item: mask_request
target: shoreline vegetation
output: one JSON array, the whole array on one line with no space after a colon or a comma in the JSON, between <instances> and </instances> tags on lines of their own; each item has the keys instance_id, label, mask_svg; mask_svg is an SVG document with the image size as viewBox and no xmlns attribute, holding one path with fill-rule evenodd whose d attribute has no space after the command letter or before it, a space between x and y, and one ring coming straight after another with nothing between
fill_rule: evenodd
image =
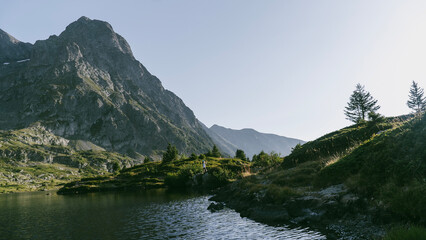
<instances>
[{"instance_id":1,"label":"shoreline vegetation","mask_svg":"<svg viewBox=\"0 0 426 240\"><path fill-rule=\"evenodd\" d=\"M208 172L203 174L202 163L202 159L185 158L167 162L150 162L146 163L122 170L116 175L104 176L92 178L85 178L65 184L58 192L58 194L78 194L92 192L117 191L141 191L156 188L166 188L174 190L179 190L192 189L206 191L215 189L241 178L250 172L250 162L240 159L224 158L206 157Z\"/></svg>"}]
</instances>

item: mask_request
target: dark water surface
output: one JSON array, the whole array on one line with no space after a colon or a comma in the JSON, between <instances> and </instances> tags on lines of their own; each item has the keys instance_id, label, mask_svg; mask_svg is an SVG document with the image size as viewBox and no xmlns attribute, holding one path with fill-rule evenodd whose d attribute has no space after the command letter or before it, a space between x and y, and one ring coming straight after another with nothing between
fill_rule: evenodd
<instances>
[{"instance_id":1,"label":"dark water surface","mask_svg":"<svg viewBox=\"0 0 426 240\"><path fill-rule=\"evenodd\" d=\"M246 218L242 218L235 211L227 209L214 213L206 210L210 203L207 196L184 194L168 193L163 190L154 190L140 193L101 193L73 196L62 196L52 192L49 196L45 192L10 194L0 195L0 239L168 239L172 238L181 239L326 239L322 234L306 229L291 229L284 227L275 227L255 222Z\"/></svg>"}]
</instances>

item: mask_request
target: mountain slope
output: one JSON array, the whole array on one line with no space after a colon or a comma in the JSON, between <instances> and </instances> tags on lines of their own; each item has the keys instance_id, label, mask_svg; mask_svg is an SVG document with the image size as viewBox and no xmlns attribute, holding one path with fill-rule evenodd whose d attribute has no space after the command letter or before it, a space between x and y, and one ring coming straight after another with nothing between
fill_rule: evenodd
<instances>
[{"instance_id":1,"label":"mountain slope","mask_svg":"<svg viewBox=\"0 0 426 240\"><path fill-rule=\"evenodd\" d=\"M133 57L130 47L123 37L117 34L108 23L83 17L72 23L58 36L51 36L48 40L37 41L32 47L22 48L24 53L16 57L30 57L25 61L16 61L0 65L0 129L6 130L24 128L37 121L54 134L72 140L87 140L108 150L126 154L133 157L152 154L157 150L164 150L169 142L177 146L180 151L187 153L195 152L199 153L211 148L213 144L210 138L204 131L191 110L173 93L163 88L159 79L149 73L145 67ZM0 45L13 52L10 42L14 42L13 38L2 37ZM4 60L10 58L7 52L0 52L0 59Z\"/></svg>"},{"instance_id":2,"label":"mountain slope","mask_svg":"<svg viewBox=\"0 0 426 240\"><path fill-rule=\"evenodd\" d=\"M205 128L206 131L215 143L222 151L231 156L234 156L237 149L243 150L250 159L255 154L257 154L263 150L268 153L273 152L280 153L283 155L288 155L293 147L300 143L303 145L304 141L296 139L284 137L273 134L267 134L258 132L252 129L232 130L234 129L225 128L214 124L211 128Z\"/></svg>"},{"instance_id":3,"label":"mountain slope","mask_svg":"<svg viewBox=\"0 0 426 240\"><path fill-rule=\"evenodd\" d=\"M27 128L23 129L7 131L0 131L0 193L4 192L29 191L56 188L60 184L83 177L89 177L111 173L125 167L131 167L142 162L114 152L108 152L101 148L87 141L72 141L55 135L51 133L38 123L36 123Z\"/></svg>"}]
</instances>

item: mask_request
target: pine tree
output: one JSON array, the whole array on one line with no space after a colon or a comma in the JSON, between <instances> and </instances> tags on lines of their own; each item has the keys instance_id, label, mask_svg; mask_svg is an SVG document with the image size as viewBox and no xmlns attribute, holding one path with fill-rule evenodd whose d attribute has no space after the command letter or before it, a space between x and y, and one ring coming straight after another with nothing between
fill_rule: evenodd
<instances>
[{"instance_id":1,"label":"pine tree","mask_svg":"<svg viewBox=\"0 0 426 240\"><path fill-rule=\"evenodd\" d=\"M178 159L178 152L177 148L169 143L167 147L167 149L165 153L164 151L163 158L163 162L168 162L173 161Z\"/></svg>"},{"instance_id":2,"label":"pine tree","mask_svg":"<svg viewBox=\"0 0 426 240\"><path fill-rule=\"evenodd\" d=\"M409 99L407 102L407 106L412 109L417 113L420 113L426 110L426 98L424 97L423 96L424 92L423 88L418 87L417 83L414 81L413 80L409 93Z\"/></svg>"},{"instance_id":3,"label":"pine tree","mask_svg":"<svg viewBox=\"0 0 426 240\"><path fill-rule=\"evenodd\" d=\"M246 156L243 150L237 149L236 152L235 158L238 158L242 160L247 160Z\"/></svg>"},{"instance_id":4,"label":"pine tree","mask_svg":"<svg viewBox=\"0 0 426 240\"><path fill-rule=\"evenodd\" d=\"M214 157L218 158L221 157L221 154L219 150L216 145L214 145L211 153L211 156Z\"/></svg>"},{"instance_id":5,"label":"pine tree","mask_svg":"<svg viewBox=\"0 0 426 240\"><path fill-rule=\"evenodd\" d=\"M348 104L345 108L344 112L348 120L358 123L359 121L363 120L367 117L369 112L373 112L377 111L381 106L377 105L377 100L374 99L369 92L365 90L361 84L357 84L355 90L350 97Z\"/></svg>"}]
</instances>

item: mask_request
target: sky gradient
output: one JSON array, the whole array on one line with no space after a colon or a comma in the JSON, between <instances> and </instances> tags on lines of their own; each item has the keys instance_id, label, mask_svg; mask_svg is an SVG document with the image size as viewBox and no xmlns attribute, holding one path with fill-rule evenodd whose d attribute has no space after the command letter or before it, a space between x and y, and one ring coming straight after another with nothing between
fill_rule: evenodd
<instances>
[{"instance_id":1,"label":"sky gradient","mask_svg":"<svg viewBox=\"0 0 426 240\"><path fill-rule=\"evenodd\" d=\"M259 131L307 140L311 140L351 124L345 117L343 111L356 84L361 82L382 107L378 112L386 116L393 116L410 113L406 103L411 82L415 80L422 88L426 87L426 1L342 1L338 0L316 1L279 1L225 0L211 1L203 0L181 1L152 0L151 1L3 1L0 10L0 28L22 41L33 43L37 40L47 39L51 34L59 35L67 25L82 16L106 21L129 42L135 56L151 73L159 78L165 87L178 95L194 112L198 119L208 126L215 124L235 129L253 128Z\"/></svg>"}]
</instances>

